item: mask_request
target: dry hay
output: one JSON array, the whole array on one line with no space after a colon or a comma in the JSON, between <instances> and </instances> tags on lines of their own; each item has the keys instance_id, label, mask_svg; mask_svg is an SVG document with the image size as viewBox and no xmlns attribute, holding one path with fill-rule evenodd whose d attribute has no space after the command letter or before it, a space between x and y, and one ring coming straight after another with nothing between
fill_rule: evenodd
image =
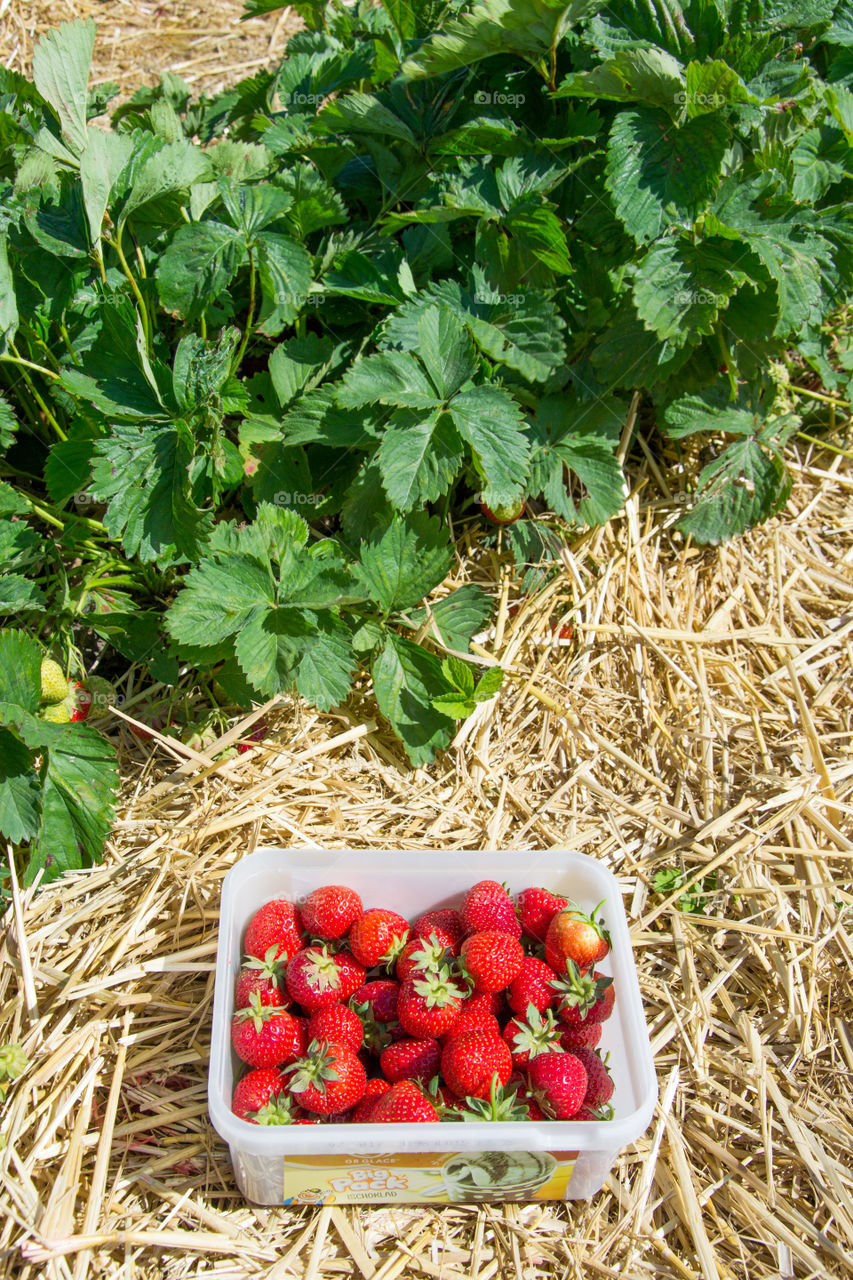
<instances>
[{"instance_id":1,"label":"dry hay","mask_svg":"<svg viewBox=\"0 0 853 1280\"><path fill-rule=\"evenodd\" d=\"M93 17L98 27L92 75L92 85L115 81L125 97L142 85L156 83L165 68L181 76L195 91L213 93L280 60L288 36L302 24L289 8L241 23L243 0L0 0L0 65L29 75L34 42L64 21Z\"/></svg>"},{"instance_id":2,"label":"dry hay","mask_svg":"<svg viewBox=\"0 0 853 1280\"><path fill-rule=\"evenodd\" d=\"M218 764L162 739L144 749L127 735L121 815L104 865L19 900L20 919L0 954L0 1043L20 1039L31 1061L4 1104L0 1161L7 1212L0 1234L3 1276L262 1277L361 1275L364 1280L611 1276L718 1279L853 1276L853 1036L851 889L853 479L837 458L802 456L787 516L720 550L701 551L671 537L679 507L640 477L623 516L572 543L559 581L509 616L510 583L495 555L472 546L457 566L457 580L479 580L502 593L496 632L482 638L481 653L500 658L512 676L501 695L461 728L456 745L433 766L414 772L399 768L400 750L356 697L338 714L322 715L288 700L270 713L275 732L262 748ZM574 847L603 858L617 870L625 894L660 1082L660 1103L648 1134L621 1156L603 1192L591 1202L470 1207L254 1208L237 1196L226 1151L207 1121L205 1092L220 882L233 862L262 843L403 850ZM707 891L704 914L686 914L653 887L654 873L675 866ZM577 633L569 644L550 642L549 620L571 616Z\"/></svg>"}]
</instances>

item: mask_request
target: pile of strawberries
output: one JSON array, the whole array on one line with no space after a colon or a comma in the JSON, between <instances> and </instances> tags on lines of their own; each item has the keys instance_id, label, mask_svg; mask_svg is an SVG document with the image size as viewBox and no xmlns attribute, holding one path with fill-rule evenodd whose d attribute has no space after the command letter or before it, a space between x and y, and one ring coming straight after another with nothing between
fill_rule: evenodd
<instances>
[{"instance_id":1,"label":"pile of strawberries","mask_svg":"<svg viewBox=\"0 0 853 1280\"><path fill-rule=\"evenodd\" d=\"M251 1069L236 1084L231 1107L236 1115L255 1124L436 1122L442 1120L595 1120L612 1118L613 1081L596 1047L614 1002L613 982L594 968L609 953L610 939L601 922L566 899L540 888L525 888L513 900L504 886L487 879L472 886L457 909L428 910L412 923L385 907L365 910L358 893L343 885L318 887L298 907L283 898L266 903L251 919L244 940L246 959L238 978L231 1035L234 1051Z\"/></svg>"}]
</instances>

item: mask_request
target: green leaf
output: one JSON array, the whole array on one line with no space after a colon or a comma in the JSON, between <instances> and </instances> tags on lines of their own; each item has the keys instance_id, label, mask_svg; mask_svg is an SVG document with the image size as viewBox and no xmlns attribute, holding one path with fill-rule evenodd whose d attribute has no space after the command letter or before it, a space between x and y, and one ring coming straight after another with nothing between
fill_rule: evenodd
<instances>
[{"instance_id":1,"label":"green leaf","mask_svg":"<svg viewBox=\"0 0 853 1280\"><path fill-rule=\"evenodd\" d=\"M633 295L638 314L646 327L676 348L712 333L718 316L736 290L748 277L743 267L748 258L742 247L720 237L695 243L685 238L658 242L629 272L633 279Z\"/></svg>"},{"instance_id":2,"label":"green leaf","mask_svg":"<svg viewBox=\"0 0 853 1280\"><path fill-rule=\"evenodd\" d=\"M124 609L112 607L106 612L98 612L87 615L87 625L98 635L109 642L128 661L147 665L154 679L167 684L176 684L179 676L179 668L176 658L169 651L159 631L164 619L157 612L129 607Z\"/></svg>"},{"instance_id":3,"label":"green leaf","mask_svg":"<svg viewBox=\"0 0 853 1280\"><path fill-rule=\"evenodd\" d=\"M44 726L58 730L48 740L47 767L43 777L43 793L41 823L24 879L28 885L42 866L45 871L44 881L56 879L66 870L92 865L101 859L105 839L111 828L115 807L115 792L118 785L118 772L113 748L101 735L83 723L62 726Z\"/></svg>"},{"instance_id":4,"label":"green leaf","mask_svg":"<svg viewBox=\"0 0 853 1280\"><path fill-rule=\"evenodd\" d=\"M697 484L698 494L690 511L679 523L678 528L699 543L715 545L744 532L756 524L781 510L787 502L791 489L791 480L781 459L776 454L765 451L756 435L736 440L700 472Z\"/></svg>"},{"instance_id":5,"label":"green leaf","mask_svg":"<svg viewBox=\"0 0 853 1280\"><path fill-rule=\"evenodd\" d=\"M538 445L533 454L531 468L531 488L533 492L541 491L555 512L572 523L602 524L619 510L627 494L625 479L616 452L628 408L616 396L583 402L573 391L545 397L540 401L534 423ZM586 495L580 499L577 493L577 480L583 485Z\"/></svg>"},{"instance_id":6,"label":"green leaf","mask_svg":"<svg viewBox=\"0 0 853 1280\"><path fill-rule=\"evenodd\" d=\"M317 116L315 128L318 133L357 133L362 132L395 139L406 143L413 147L416 141L415 136L407 124L374 95L352 91L344 96L328 101Z\"/></svg>"},{"instance_id":7,"label":"green leaf","mask_svg":"<svg viewBox=\"0 0 853 1280\"><path fill-rule=\"evenodd\" d=\"M52 501L61 505L77 495L82 495L91 480L91 459L95 440L70 438L63 441L57 441L51 447L44 470L45 482Z\"/></svg>"},{"instance_id":8,"label":"green leaf","mask_svg":"<svg viewBox=\"0 0 853 1280\"><path fill-rule=\"evenodd\" d=\"M285 325L293 321L307 298L312 279L312 259L299 244L285 236L265 231L258 240L258 271L262 289L262 302L257 325L258 331L270 337L278 335Z\"/></svg>"},{"instance_id":9,"label":"green leaf","mask_svg":"<svg viewBox=\"0 0 853 1280\"><path fill-rule=\"evenodd\" d=\"M18 327L19 316L13 280L8 259L6 235L0 235L0 353L5 352L14 341Z\"/></svg>"},{"instance_id":10,"label":"green leaf","mask_svg":"<svg viewBox=\"0 0 853 1280\"><path fill-rule=\"evenodd\" d=\"M450 685L465 696L473 696L475 683L473 671L469 663L450 655L441 661L441 667L442 673Z\"/></svg>"},{"instance_id":11,"label":"green leaf","mask_svg":"<svg viewBox=\"0 0 853 1280\"><path fill-rule=\"evenodd\" d=\"M687 67L684 99L688 115L692 117L704 115L734 103L746 103L757 104L760 100L749 91L738 74L723 61L715 60L708 62L690 62Z\"/></svg>"},{"instance_id":12,"label":"green leaf","mask_svg":"<svg viewBox=\"0 0 853 1280\"><path fill-rule=\"evenodd\" d=\"M42 652L36 641L21 631L15 630L0 631L0 703L15 704L33 714L39 706L41 694L41 668Z\"/></svg>"},{"instance_id":13,"label":"green leaf","mask_svg":"<svg viewBox=\"0 0 853 1280\"><path fill-rule=\"evenodd\" d=\"M485 671L477 684L475 692L475 701L483 702L493 698L502 686L504 678L504 670L499 667L491 667Z\"/></svg>"},{"instance_id":14,"label":"green leaf","mask_svg":"<svg viewBox=\"0 0 853 1280\"><path fill-rule=\"evenodd\" d=\"M238 662L250 684L266 697L270 697L289 688L293 684L300 659L306 650L309 636L312 642L314 629L310 620L298 609L286 607L255 609L240 629L236 639L236 654Z\"/></svg>"},{"instance_id":15,"label":"green leaf","mask_svg":"<svg viewBox=\"0 0 853 1280\"><path fill-rule=\"evenodd\" d=\"M430 613L437 628L441 640L447 648L466 653L474 635L483 629L493 610L493 602L481 587L474 584L467 584L439 600L430 602ZM414 631L419 631L427 617L426 607L408 611ZM430 636L435 633L430 629Z\"/></svg>"},{"instance_id":16,"label":"green leaf","mask_svg":"<svg viewBox=\"0 0 853 1280\"><path fill-rule=\"evenodd\" d=\"M165 619L167 631L180 643L214 645L239 631L256 610L275 603L275 589L269 568L247 554L234 554L224 557L207 557L187 575L180 590Z\"/></svg>"},{"instance_id":17,"label":"green leaf","mask_svg":"<svg viewBox=\"0 0 853 1280\"><path fill-rule=\"evenodd\" d=\"M430 411L436 407L438 398L435 390L420 363L410 353L382 352L365 357L351 366L338 386L336 399L341 408L354 408L376 403Z\"/></svg>"},{"instance_id":18,"label":"green leaf","mask_svg":"<svg viewBox=\"0 0 853 1280\"><path fill-rule=\"evenodd\" d=\"M192 185L210 175L211 166L201 149L186 140L162 144L144 159L134 174L129 194L118 217L117 227L120 234L130 214L146 204L167 195L187 192Z\"/></svg>"},{"instance_id":19,"label":"green leaf","mask_svg":"<svg viewBox=\"0 0 853 1280\"><path fill-rule=\"evenodd\" d=\"M392 632L387 632L383 649L373 664L372 671L375 693L380 710L403 743L410 761L415 766L431 762L436 750L447 746L454 730L453 719L435 710L432 699L444 691L445 685L438 659L412 642Z\"/></svg>"},{"instance_id":20,"label":"green leaf","mask_svg":"<svg viewBox=\"0 0 853 1280\"><path fill-rule=\"evenodd\" d=\"M46 606L46 599L42 590L37 584L20 574L6 571L0 578L0 614L12 614L29 610L43 610Z\"/></svg>"},{"instance_id":21,"label":"green leaf","mask_svg":"<svg viewBox=\"0 0 853 1280\"><path fill-rule=\"evenodd\" d=\"M639 48L618 51L612 59L590 70L571 74L559 87L553 97L586 97L626 102L633 101L663 108L671 115L676 114L684 97L685 84L684 69L679 61L670 54L659 48Z\"/></svg>"},{"instance_id":22,"label":"green leaf","mask_svg":"<svg viewBox=\"0 0 853 1280\"><path fill-rule=\"evenodd\" d=\"M39 830L41 790L36 772L32 752L8 729L0 728L0 834L14 845L32 839Z\"/></svg>"},{"instance_id":23,"label":"green leaf","mask_svg":"<svg viewBox=\"0 0 853 1280\"><path fill-rule=\"evenodd\" d=\"M438 307L427 307L418 318L418 355L425 368L440 401L445 402L456 393L473 374L476 368L473 345L462 323L449 309Z\"/></svg>"},{"instance_id":24,"label":"green leaf","mask_svg":"<svg viewBox=\"0 0 853 1280\"><path fill-rule=\"evenodd\" d=\"M356 568L356 578L386 615L416 605L446 576L452 561L452 552L447 532L438 519L429 517L422 512L403 518L396 514L389 527L361 546L361 562Z\"/></svg>"},{"instance_id":25,"label":"green leaf","mask_svg":"<svg viewBox=\"0 0 853 1280\"><path fill-rule=\"evenodd\" d=\"M157 561L162 566L198 560L213 524L212 512L197 508L190 493L188 469L193 457L193 440L185 424L176 422L166 426L137 427L129 425L114 425L111 437L96 441L92 469L92 493L95 500L108 504L104 522L111 537L120 538L126 555L139 557L143 562Z\"/></svg>"},{"instance_id":26,"label":"green leaf","mask_svg":"<svg viewBox=\"0 0 853 1280\"><path fill-rule=\"evenodd\" d=\"M664 112L651 109L619 112L612 126L607 160L605 184L611 195L616 213L630 235L638 242L655 240L671 222L687 224L692 222L713 194L728 141L728 128L720 116L708 115L689 120L682 126L676 126Z\"/></svg>"},{"instance_id":27,"label":"green leaf","mask_svg":"<svg viewBox=\"0 0 853 1280\"><path fill-rule=\"evenodd\" d=\"M278 173L275 178L276 185L289 194L291 199L290 207L283 218L288 231L300 240L304 240L315 231L335 225L345 224L349 218L344 201L335 189L307 162L300 162Z\"/></svg>"},{"instance_id":28,"label":"green leaf","mask_svg":"<svg viewBox=\"0 0 853 1280\"><path fill-rule=\"evenodd\" d=\"M356 250L350 250L340 255L336 260L333 267L323 275L323 285L329 293L338 294L367 302L394 306L405 299L405 295L398 279L399 263L392 263L388 256L373 255L369 256Z\"/></svg>"},{"instance_id":29,"label":"green leaf","mask_svg":"<svg viewBox=\"0 0 853 1280\"><path fill-rule=\"evenodd\" d=\"M87 147L81 159L80 172L82 195L92 244L96 249L100 247L104 218L110 202L114 185L129 161L133 150L133 140L127 135L93 128L89 131Z\"/></svg>"},{"instance_id":30,"label":"green leaf","mask_svg":"<svg viewBox=\"0 0 853 1280\"><path fill-rule=\"evenodd\" d=\"M470 447L475 467L483 483L484 492L483 499L490 506L512 505L522 494L528 471L529 444L523 429L519 406L506 390L493 385L484 385L471 388L456 395L447 407L460 434Z\"/></svg>"},{"instance_id":31,"label":"green leaf","mask_svg":"<svg viewBox=\"0 0 853 1280\"><path fill-rule=\"evenodd\" d=\"M391 417L379 447L378 458L385 489L394 506L401 512L407 512L437 499L447 491L457 476L465 455L461 439L449 415L439 411L398 410Z\"/></svg>"},{"instance_id":32,"label":"green leaf","mask_svg":"<svg viewBox=\"0 0 853 1280\"><path fill-rule=\"evenodd\" d=\"M329 338L309 334L301 338L294 338L280 344L273 350L269 360L269 371L280 406L286 407L301 393L312 389L319 380L319 376L327 371L335 349L333 341Z\"/></svg>"},{"instance_id":33,"label":"green leaf","mask_svg":"<svg viewBox=\"0 0 853 1280\"><path fill-rule=\"evenodd\" d=\"M67 22L37 42L33 56L33 80L39 92L55 111L60 124L63 140L75 155L80 155L87 147L87 90L96 32L94 20Z\"/></svg>"},{"instance_id":34,"label":"green leaf","mask_svg":"<svg viewBox=\"0 0 853 1280\"><path fill-rule=\"evenodd\" d=\"M296 679L297 690L308 702L322 710L328 710L345 701L349 694L353 676L357 666L349 633L345 625L332 615L324 615L317 620L317 629L311 636L297 668Z\"/></svg>"},{"instance_id":35,"label":"green leaf","mask_svg":"<svg viewBox=\"0 0 853 1280\"><path fill-rule=\"evenodd\" d=\"M18 426L12 407L4 396L0 393L0 449L4 450L8 449L12 442Z\"/></svg>"},{"instance_id":36,"label":"green leaf","mask_svg":"<svg viewBox=\"0 0 853 1280\"><path fill-rule=\"evenodd\" d=\"M160 299L167 310L176 312L190 320L197 320L209 305L220 298L246 259L245 243L237 231L223 224L210 221L181 226L160 259L156 274Z\"/></svg>"},{"instance_id":37,"label":"green leaf","mask_svg":"<svg viewBox=\"0 0 853 1280\"><path fill-rule=\"evenodd\" d=\"M230 377L232 360L240 337L239 329L230 328L223 331L216 342L207 342L195 334L188 335L181 339L176 350L172 375L173 394L181 412L191 412L198 408L208 408L214 400L220 398L223 388Z\"/></svg>"},{"instance_id":38,"label":"green leaf","mask_svg":"<svg viewBox=\"0 0 853 1280\"><path fill-rule=\"evenodd\" d=\"M248 241L266 228L281 220L291 204L291 199L286 192L273 185L262 183L255 184L232 183L224 179L219 182L219 191L235 227L239 229Z\"/></svg>"}]
</instances>

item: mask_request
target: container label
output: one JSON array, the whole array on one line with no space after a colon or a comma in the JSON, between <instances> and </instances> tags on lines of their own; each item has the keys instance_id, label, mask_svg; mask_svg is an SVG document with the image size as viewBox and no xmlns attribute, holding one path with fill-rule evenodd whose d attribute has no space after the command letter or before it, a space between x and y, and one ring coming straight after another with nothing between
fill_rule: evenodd
<instances>
[{"instance_id":1,"label":"container label","mask_svg":"<svg viewBox=\"0 0 853 1280\"><path fill-rule=\"evenodd\" d=\"M543 1152L490 1151L484 1152L379 1154L284 1157L283 1175L284 1204L421 1203L451 1203L514 1200L519 1201L565 1199L578 1152Z\"/></svg>"}]
</instances>

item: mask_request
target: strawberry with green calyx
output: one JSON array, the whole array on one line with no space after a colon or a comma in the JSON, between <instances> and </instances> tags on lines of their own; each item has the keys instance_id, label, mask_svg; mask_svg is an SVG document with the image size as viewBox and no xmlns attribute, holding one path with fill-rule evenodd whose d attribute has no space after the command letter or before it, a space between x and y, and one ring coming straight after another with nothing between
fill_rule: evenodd
<instances>
[{"instance_id":1,"label":"strawberry with green calyx","mask_svg":"<svg viewBox=\"0 0 853 1280\"><path fill-rule=\"evenodd\" d=\"M367 1081L365 1092L361 1100L350 1113L349 1123L366 1123L372 1121L372 1113L379 1098L389 1091L392 1086L389 1081L382 1077L376 1077Z\"/></svg>"},{"instance_id":2,"label":"strawberry with green calyx","mask_svg":"<svg viewBox=\"0 0 853 1280\"><path fill-rule=\"evenodd\" d=\"M330 953L327 945L304 948L297 952L288 963L285 975L286 987L291 998L309 1014L322 1007L347 1000L365 981L365 968L347 952Z\"/></svg>"},{"instance_id":3,"label":"strawberry with green calyx","mask_svg":"<svg viewBox=\"0 0 853 1280\"><path fill-rule=\"evenodd\" d=\"M73 682L69 696L72 706L70 718L73 723L86 720L90 713L92 705L92 695L81 682Z\"/></svg>"},{"instance_id":4,"label":"strawberry with green calyx","mask_svg":"<svg viewBox=\"0 0 853 1280\"><path fill-rule=\"evenodd\" d=\"M591 974L583 974L572 959L566 961L566 978L553 980L553 986L558 995L557 1016L570 1028L588 1021L593 1023L606 1021L612 1013L615 995L612 979L596 970Z\"/></svg>"},{"instance_id":5,"label":"strawberry with green calyx","mask_svg":"<svg viewBox=\"0 0 853 1280\"><path fill-rule=\"evenodd\" d=\"M377 1101L369 1118L371 1123L413 1123L438 1122L440 1117L434 1105L414 1081L408 1078L395 1083Z\"/></svg>"},{"instance_id":6,"label":"strawberry with green calyx","mask_svg":"<svg viewBox=\"0 0 853 1280\"><path fill-rule=\"evenodd\" d=\"M61 703L69 697L69 682L62 667L53 659L46 657L41 660L40 678L42 702L52 704Z\"/></svg>"},{"instance_id":7,"label":"strawberry with green calyx","mask_svg":"<svg viewBox=\"0 0 853 1280\"><path fill-rule=\"evenodd\" d=\"M604 1060L593 1049L576 1048L572 1051L585 1068L587 1075L587 1090L582 1104L591 1111L598 1111L609 1104L614 1092L614 1084Z\"/></svg>"},{"instance_id":8,"label":"strawberry with green calyx","mask_svg":"<svg viewBox=\"0 0 853 1280\"><path fill-rule=\"evenodd\" d=\"M503 932L514 938L521 938L522 929L515 908L506 886L491 880L484 880L477 883L466 893L459 913L467 935L488 931Z\"/></svg>"},{"instance_id":9,"label":"strawberry with green calyx","mask_svg":"<svg viewBox=\"0 0 853 1280\"><path fill-rule=\"evenodd\" d=\"M398 1039L380 1052L380 1068L384 1077L393 1083L403 1079L410 1079L425 1083L438 1072L442 1054L440 1045L434 1038L406 1038Z\"/></svg>"},{"instance_id":10,"label":"strawberry with green calyx","mask_svg":"<svg viewBox=\"0 0 853 1280\"><path fill-rule=\"evenodd\" d=\"M519 972L509 985L506 993L507 1001L511 1010L519 1014L525 1014L529 1005L533 1004L539 1012L543 1012L556 1002L556 993L553 987L554 972L541 960L534 956L524 956Z\"/></svg>"},{"instance_id":11,"label":"strawberry with green calyx","mask_svg":"<svg viewBox=\"0 0 853 1280\"><path fill-rule=\"evenodd\" d=\"M248 957L242 967L235 987L235 1009L248 1007L253 993L257 993L261 1004L277 1007L288 1007L290 1002L283 988L285 964L277 958L278 945L273 944L268 950L264 958Z\"/></svg>"},{"instance_id":12,"label":"strawberry with green calyx","mask_svg":"<svg viewBox=\"0 0 853 1280\"><path fill-rule=\"evenodd\" d=\"M613 1120L615 1116L614 1108L609 1104L597 1109L592 1109L584 1104L575 1115L571 1118L573 1122L583 1121L596 1122L609 1122Z\"/></svg>"},{"instance_id":13,"label":"strawberry with green calyx","mask_svg":"<svg viewBox=\"0 0 853 1280\"><path fill-rule=\"evenodd\" d=\"M423 937L409 938L402 949L396 962L395 977L401 982L433 972L437 972L448 959L449 952L445 943L438 936L434 930L429 939Z\"/></svg>"},{"instance_id":14,"label":"strawberry with green calyx","mask_svg":"<svg viewBox=\"0 0 853 1280\"><path fill-rule=\"evenodd\" d=\"M519 918L523 932L536 941L544 943L550 923L558 912L568 906L568 899L558 896L543 888L531 887L523 890L518 894L516 900Z\"/></svg>"},{"instance_id":15,"label":"strawberry with green calyx","mask_svg":"<svg viewBox=\"0 0 853 1280\"><path fill-rule=\"evenodd\" d=\"M501 1085L506 1083L512 1071L512 1060L509 1048L503 1040L481 1030L473 1030L447 1040L441 1054L441 1072L448 1087L458 1098L477 1097L490 1097L492 1078L496 1074Z\"/></svg>"},{"instance_id":16,"label":"strawberry with green calyx","mask_svg":"<svg viewBox=\"0 0 853 1280\"><path fill-rule=\"evenodd\" d=\"M277 948L276 958L285 961L290 960L303 946L303 932L298 912L293 903L286 899L274 899L260 908L251 919L247 928L244 943L244 951L251 957L265 959L269 950L274 944Z\"/></svg>"},{"instance_id":17,"label":"strawberry with green calyx","mask_svg":"<svg viewBox=\"0 0 853 1280\"><path fill-rule=\"evenodd\" d=\"M545 941L545 962L559 975L564 974L567 960L572 960L583 973L601 961L610 951L610 936L601 922L595 918L601 902L591 913L586 914L577 906L568 906L554 916L548 928Z\"/></svg>"},{"instance_id":18,"label":"strawberry with green calyx","mask_svg":"<svg viewBox=\"0 0 853 1280\"><path fill-rule=\"evenodd\" d=\"M465 1121L483 1121L502 1122L525 1121L529 1120L529 1107L519 1096L519 1090L512 1085L500 1086L497 1074L492 1077L491 1089L488 1098L472 1096L464 1099L464 1105L460 1110L460 1118Z\"/></svg>"},{"instance_id":19,"label":"strawberry with green calyx","mask_svg":"<svg viewBox=\"0 0 853 1280\"><path fill-rule=\"evenodd\" d=\"M285 1091L285 1081L278 1068L260 1068L248 1072L236 1085L232 1098L232 1112L237 1116L251 1123L267 1125L292 1123L297 1117L295 1108Z\"/></svg>"},{"instance_id":20,"label":"strawberry with green calyx","mask_svg":"<svg viewBox=\"0 0 853 1280\"><path fill-rule=\"evenodd\" d=\"M239 1057L251 1066L260 1068L280 1066L293 1060L305 1051L307 1036L304 1021L283 1009L261 1004L257 993L253 993L249 1005L236 1011L232 1020L231 1033L232 1046Z\"/></svg>"},{"instance_id":21,"label":"strawberry with green calyx","mask_svg":"<svg viewBox=\"0 0 853 1280\"><path fill-rule=\"evenodd\" d=\"M514 1068L521 1068L541 1053L562 1051L560 1043L561 1029L550 1010L545 1011L544 1016L531 1004L527 1009L526 1018L516 1017L508 1021L502 1032L503 1038L509 1046Z\"/></svg>"},{"instance_id":22,"label":"strawberry with green calyx","mask_svg":"<svg viewBox=\"0 0 853 1280\"><path fill-rule=\"evenodd\" d=\"M403 982L399 992L398 1018L405 1031L415 1039L436 1038L448 1030L462 1006L465 992L451 979L450 970L445 966Z\"/></svg>"},{"instance_id":23,"label":"strawberry with green calyx","mask_svg":"<svg viewBox=\"0 0 853 1280\"><path fill-rule=\"evenodd\" d=\"M356 1052L362 1047L364 1036L362 1024L358 1014L344 1004L338 1003L315 1010L308 1019L308 1035L313 1040L339 1043Z\"/></svg>"},{"instance_id":24,"label":"strawberry with green calyx","mask_svg":"<svg viewBox=\"0 0 853 1280\"><path fill-rule=\"evenodd\" d=\"M364 1012L359 1006L366 1004L374 1021L386 1023L397 1020L398 1003L400 984L392 979L377 979L360 985L349 999L350 1006L362 1016Z\"/></svg>"},{"instance_id":25,"label":"strawberry with green calyx","mask_svg":"<svg viewBox=\"0 0 853 1280\"><path fill-rule=\"evenodd\" d=\"M367 1081L365 1069L358 1056L345 1046L332 1042L311 1040L305 1055L292 1062L284 1069L290 1093L302 1108L310 1112L328 1116L347 1111L359 1103L365 1092Z\"/></svg>"},{"instance_id":26,"label":"strawberry with green calyx","mask_svg":"<svg viewBox=\"0 0 853 1280\"><path fill-rule=\"evenodd\" d=\"M373 908L360 915L353 923L349 932L349 944L355 958L368 969L383 964L390 972L407 940L409 931L408 922L399 914L384 908Z\"/></svg>"},{"instance_id":27,"label":"strawberry with green calyx","mask_svg":"<svg viewBox=\"0 0 853 1280\"><path fill-rule=\"evenodd\" d=\"M339 885L320 886L310 893L300 905L300 914L304 928L311 936L322 940L333 941L345 936L353 924L363 913L362 900L356 892L347 886Z\"/></svg>"},{"instance_id":28,"label":"strawberry with green calyx","mask_svg":"<svg viewBox=\"0 0 853 1280\"><path fill-rule=\"evenodd\" d=\"M410 938L429 938L433 933L441 940L454 956L458 954L461 943L465 935L465 930L460 913L452 908L441 908L425 912L415 920L411 928Z\"/></svg>"},{"instance_id":29,"label":"strawberry with green calyx","mask_svg":"<svg viewBox=\"0 0 853 1280\"><path fill-rule=\"evenodd\" d=\"M470 980L476 990L480 992L499 992L511 984L520 972L524 958L524 952L519 941L507 933L493 930L489 930L469 935L463 943L460 955L460 967L464 977Z\"/></svg>"},{"instance_id":30,"label":"strawberry with green calyx","mask_svg":"<svg viewBox=\"0 0 853 1280\"><path fill-rule=\"evenodd\" d=\"M527 1073L532 1095L548 1118L558 1120L567 1120L573 1118L584 1103L587 1085L587 1078L584 1066L574 1055L566 1052L554 1052L539 1054L528 1064Z\"/></svg>"}]
</instances>

